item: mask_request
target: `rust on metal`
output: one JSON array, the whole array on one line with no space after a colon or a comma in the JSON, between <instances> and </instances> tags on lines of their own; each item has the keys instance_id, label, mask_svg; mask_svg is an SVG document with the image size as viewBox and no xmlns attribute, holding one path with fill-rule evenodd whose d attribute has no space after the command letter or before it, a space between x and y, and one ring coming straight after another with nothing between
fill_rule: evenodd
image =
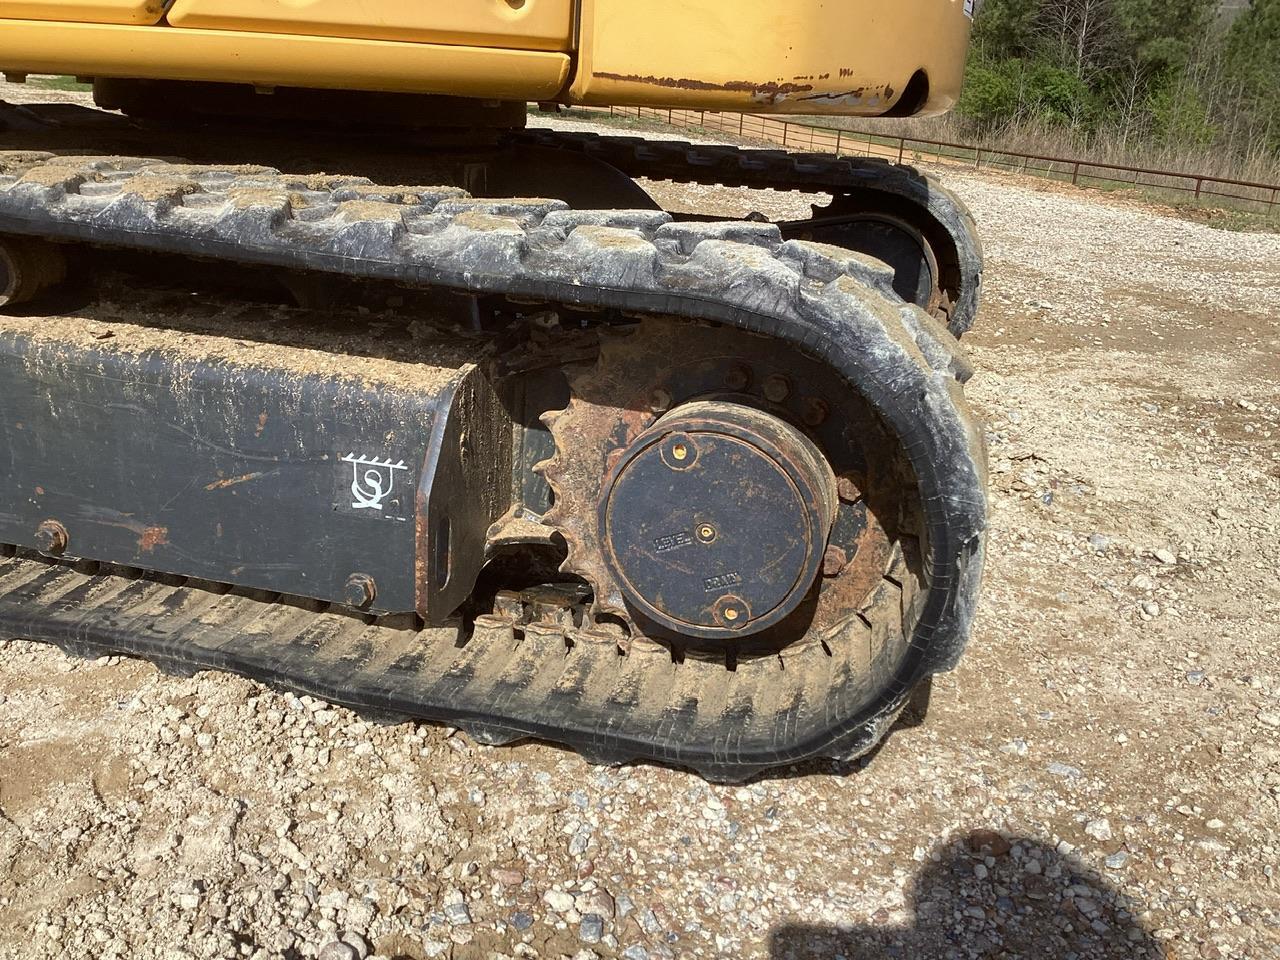
<instances>
[{"instance_id":1,"label":"rust on metal","mask_svg":"<svg viewBox=\"0 0 1280 960\"><path fill-rule=\"evenodd\" d=\"M35 537L37 548L41 553L52 556L60 555L65 551L69 543L69 536L67 530L59 521L50 519L44 521L38 526Z\"/></svg>"},{"instance_id":2,"label":"rust on metal","mask_svg":"<svg viewBox=\"0 0 1280 960\"><path fill-rule=\"evenodd\" d=\"M793 96L810 92L814 89L812 83L737 81L713 82L693 79L622 74L600 72L595 75L601 79L681 90L738 93L746 93L755 101L765 103L775 103Z\"/></svg>"},{"instance_id":3,"label":"rust on metal","mask_svg":"<svg viewBox=\"0 0 1280 960\"><path fill-rule=\"evenodd\" d=\"M260 478L265 475L261 472L253 472L236 477L223 479L211 483L205 486L205 490L210 492L225 489Z\"/></svg>"},{"instance_id":4,"label":"rust on metal","mask_svg":"<svg viewBox=\"0 0 1280 960\"><path fill-rule=\"evenodd\" d=\"M765 380L779 372L779 356L769 340L687 325L679 328L680 350L671 350L677 328L654 318L643 327L601 332L598 363L570 378L573 394L569 407L544 418L556 442L556 455L539 468L556 492L555 504L542 520L560 531L569 552L562 569L585 579L593 588L592 616L615 616L631 624L632 638L624 649L644 652L669 647L678 654L701 655L696 640L651 636L633 622L621 587L604 558L603 536L595 519L598 498L631 444L657 421L649 400L659 387L673 395L673 408L701 395L724 396L724 390L755 395L763 403ZM810 428L827 456L837 455L832 465L844 483L837 488L840 540L829 555L824 542L817 545L824 577L793 616L799 630L769 631L733 641L737 658L834 642L869 601L895 557L889 530L895 529L901 482L893 471L872 472L869 463L843 460L836 447L856 435L874 460L893 444L857 399L825 390L803 364L783 367L793 382L804 382L806 392L792 391L782 405L797 422L817 400L828 413L821 425ZM719 535L707 517L686 531L691 545ZM869 484L875 496L863 495Z\"/></svg>"},{"instance_id":5,"label":"rust on metal","mask_svg":"<svg viewBox=\"0 0 1280 960\"><path fill-rule=\"evenodd\" d=\"M825 550L823 564L823 575L829 577L837 576L848 563L848 556L842 548L831 543Z\"/></svg>"},{"instance_id":6,"label":"rust on metal","mask_svg":"<svg viewBox=\"0 0 1280 960\"><path fill-rule=\"evenodd\" d=\"M168 544L168 528L161 526L148 526L143 529L139 538L138 544L140 553L150 553L158 547Z\"/></svg>"}]
</instances>

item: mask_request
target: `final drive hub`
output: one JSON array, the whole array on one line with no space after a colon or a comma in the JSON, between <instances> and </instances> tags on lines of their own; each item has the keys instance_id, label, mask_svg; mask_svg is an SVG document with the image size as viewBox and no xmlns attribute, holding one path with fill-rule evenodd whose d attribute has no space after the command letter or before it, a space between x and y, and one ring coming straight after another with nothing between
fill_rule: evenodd
<instances>
[{"instance_id":1,"label":"final drive hub","mask_svg":"<svg viewBox=\"0 0 1280 960\"><path fill-rule=\"evenodd\" d=\"M728 639L756 633L782 620L799 606L819 571L838 501L831 469L816 446L796 428L775 416L741 404L719 400L688 403L667 414L634 440L616 466L602 495L599 520L608 564L637 612L669 630L699 638Z\"/></svg>"}]
</instances>

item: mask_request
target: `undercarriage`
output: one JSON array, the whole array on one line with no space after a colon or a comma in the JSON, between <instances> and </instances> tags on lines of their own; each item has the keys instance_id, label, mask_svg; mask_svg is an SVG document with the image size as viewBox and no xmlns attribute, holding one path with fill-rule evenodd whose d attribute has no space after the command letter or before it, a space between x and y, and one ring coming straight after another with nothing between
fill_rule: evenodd
<instances>
[{"instance_id":1,"label":"undercarriage","mask_svg":"<svg viewBox=\"0 0 1280 960\"><path fill-rule=\"evenodd\" d=\"M492 744L531 736L567 744L596 762L656 759L728 781L807 758L855 758L876 744L920 685L955 663L967 638L981 573L985 511L983 442L962 395L970 371L957 341L976 313L982 259L967 213L952 195L913 169L841 158L502 128L479 143L399 137L398 149L373 149L325 131L266 133L252 140L206 125L196 137L74 107L10 112L0 177L0 467L7 493L0 509L0 633L56 643L79 655L140 655L170 670L227 669L374 713L447 721ZM797 222L724 221L660 211L636 178L796 190L815 196L814 217ZM112 286L163 291L141 316L104 328L83 306ZM190 299L189 287L212 289L217 309Z\"/></svg>"}]
</instances>

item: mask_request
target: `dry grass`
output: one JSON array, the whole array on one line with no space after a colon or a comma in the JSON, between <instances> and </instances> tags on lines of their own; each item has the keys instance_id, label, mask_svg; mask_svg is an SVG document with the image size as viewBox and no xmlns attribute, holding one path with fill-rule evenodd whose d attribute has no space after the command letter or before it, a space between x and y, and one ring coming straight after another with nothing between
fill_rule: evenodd
<instances>
[{"instance_id":1,"label":"dry grass","mask_svg":"<svg viewBox=\"0 0 1280 960\"><path fill-rule=\"evenodd\" d=\"M846 126L892 136L902 136L977 145L989 149L1067 158L1086 158L1091 161L1134 167L1140 167L1269 184L1280 184L1280 157L1260 150L1243 154L1230 152L1219 146L1167 145L1125 140L1116 132L1104 131L1090 135L1064 128L1031 123L1010 125L984 135L953 113L941 117L847 122Z\"/></svg>"}]
</instances>

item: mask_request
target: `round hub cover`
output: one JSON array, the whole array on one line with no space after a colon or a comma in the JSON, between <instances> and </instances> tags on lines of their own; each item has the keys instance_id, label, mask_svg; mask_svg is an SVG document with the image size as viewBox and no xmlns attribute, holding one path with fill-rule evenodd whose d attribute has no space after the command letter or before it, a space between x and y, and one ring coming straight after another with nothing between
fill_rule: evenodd
<instances>
[{"instance_id":1,"label":"round hub cover","mask_svg":"<svg viewBox=\"0 0 1280 960\"><path fill-rule=\"evenodd\" d=\"M629 601L650 619L679 633L704 638L729 638L755 633L778 622L797 607L818 573L836 506L833 474L815 446L795 428L769 414L731 402L706 401L682 405L639 436L618 463L601 498L600 519L607 560Z\"/></svg>"}]
</instances>

